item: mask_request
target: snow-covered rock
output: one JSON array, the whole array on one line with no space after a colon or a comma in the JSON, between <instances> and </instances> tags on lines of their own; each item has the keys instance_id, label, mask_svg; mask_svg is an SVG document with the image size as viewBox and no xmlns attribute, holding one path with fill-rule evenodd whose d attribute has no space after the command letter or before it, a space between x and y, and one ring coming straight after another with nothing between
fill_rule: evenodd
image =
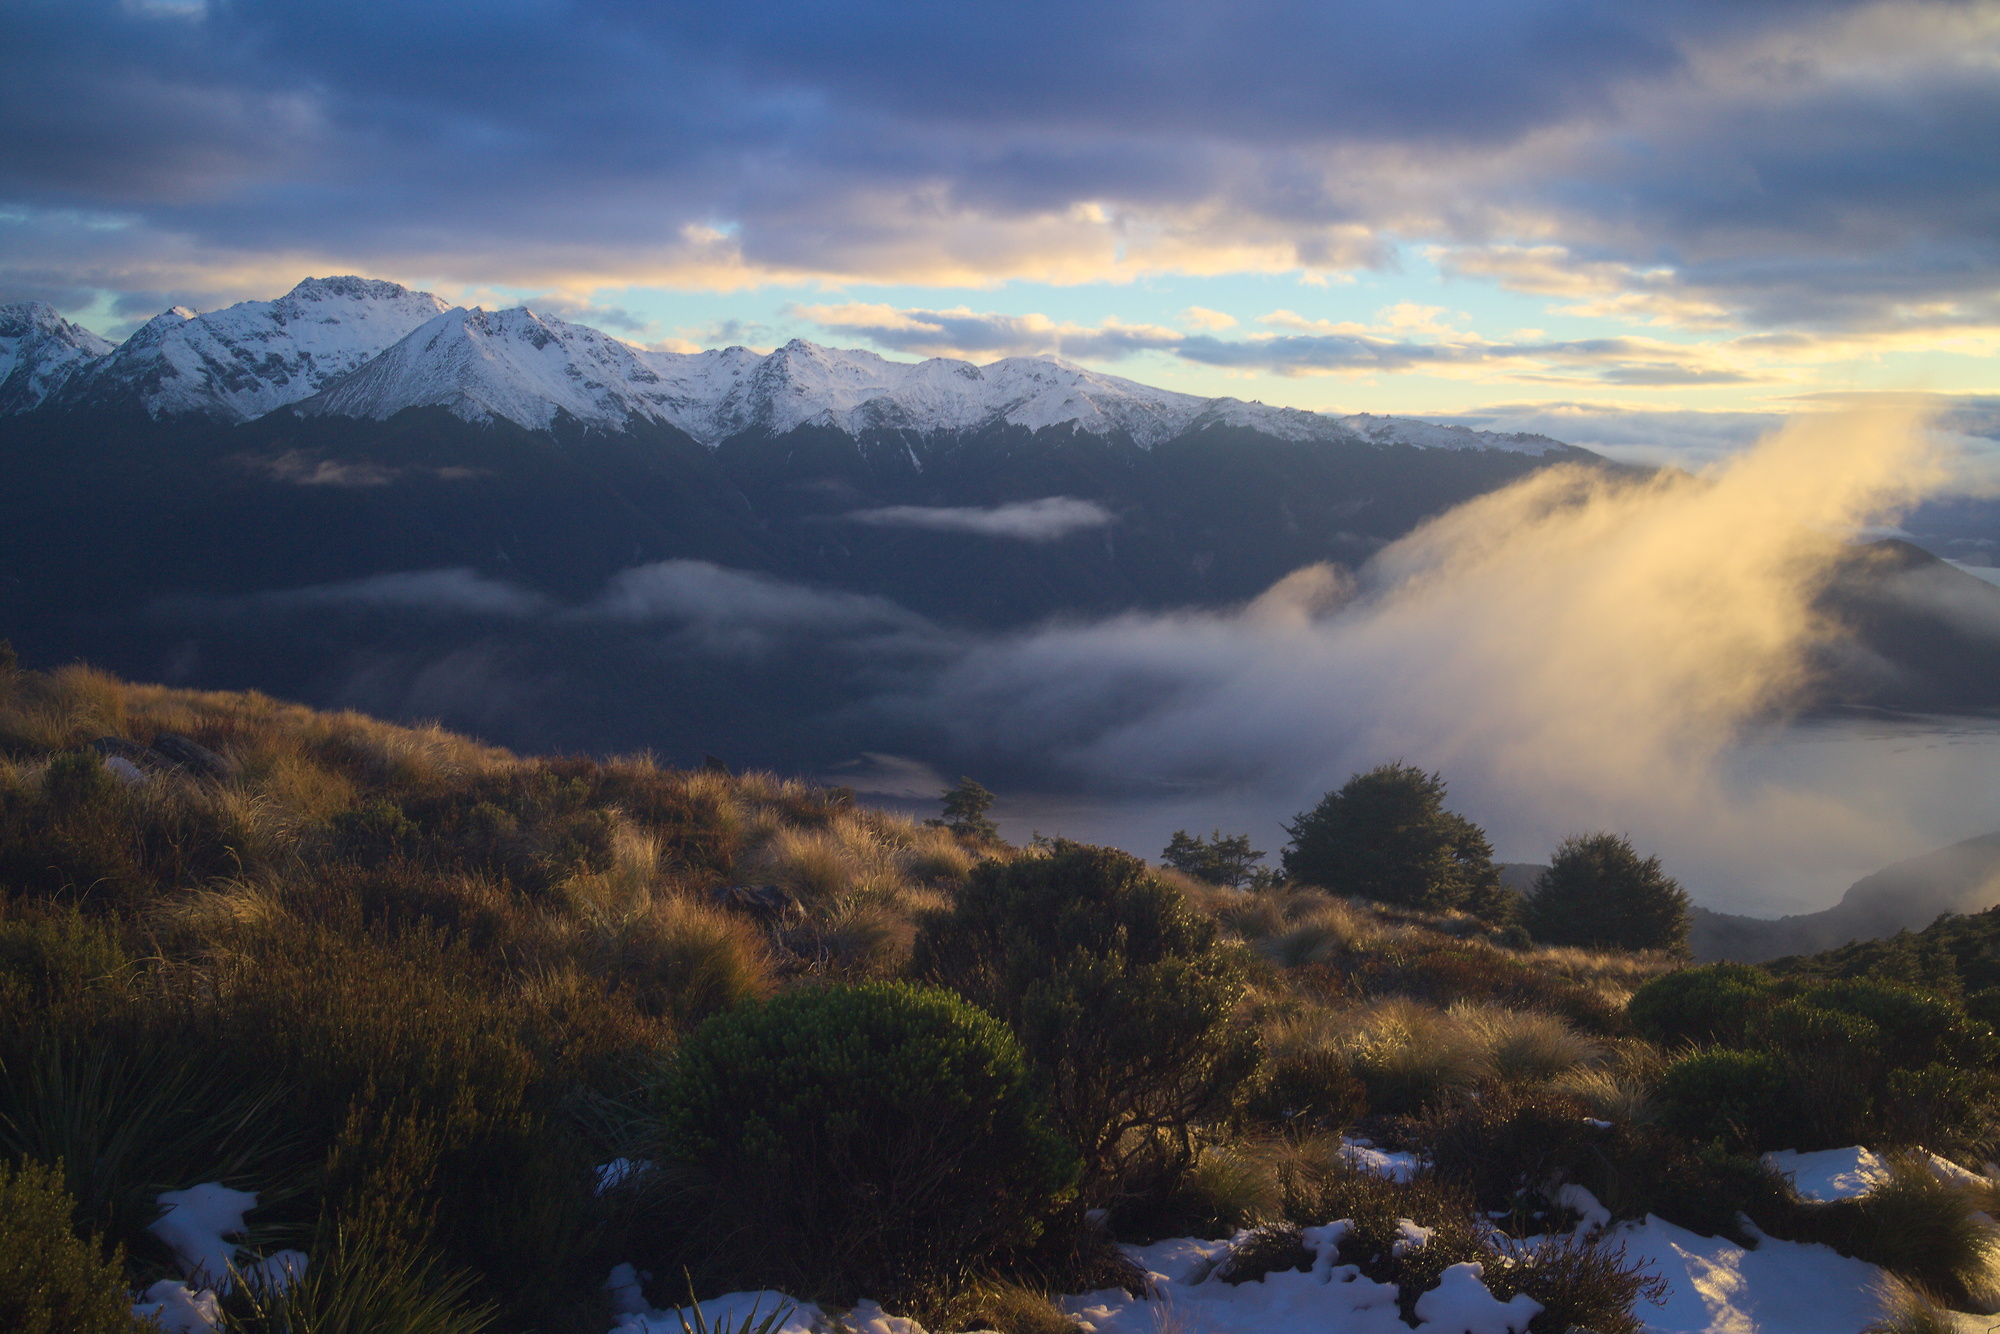
<instances>
[{"instance_id":1,"label":"snow-covered rock","mask_svg":"<svg viewBox=\"0 0 2000 1334\"><path fill-rule=\"evenodd\" d=\"M353 371L448 307L438 297L393 283L355 277L308 278L277 300L245 302L202 315L177 307L155 317L110 353L70 376L55 401L65 406L105 408L138 407L154 418L198 413L230 421L251 419L314 394L326 384Z\"/></svg>"},{"instance_id":2,"label":"snow-covered rock","mask_svg":"<svg viewBox=\"0 0 2000 1334\"><path fill-rule=\"evenodd\" d=\"M116 345L67 320L46 302L27 302L0 306L0 416L30 411L60 390L78 369L111 353Z\"/></svg>"},{"instance_id":3,"label":"snow-covered rock","mask_svg":"<svg viewBox=\"0 0 2000 1334\"><path fill-rule=\"evenodd\" d=\"M256 1193L239 1191L211 1182L176 1191L161 1192L157 1198L163 1214L148 1227L173 1251L188 1280L195 1285L227 1289L240 1248L226 1238L243 1234L245 1213L256 1206Z\"/></svg>"}]
</instances>

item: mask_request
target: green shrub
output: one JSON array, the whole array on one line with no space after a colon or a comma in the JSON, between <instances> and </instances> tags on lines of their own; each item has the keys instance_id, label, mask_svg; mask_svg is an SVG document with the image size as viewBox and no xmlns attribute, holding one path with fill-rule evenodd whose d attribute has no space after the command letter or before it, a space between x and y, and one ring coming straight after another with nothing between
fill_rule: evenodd
<instances>
[{"instance_id":1,"label":"green shrub","mask_svg":"<svg viewBox=\"0 0 2000 1334\"><path fill-rule=\"evenodd\" d=\"M1181 892L1148 873L1143 862L1115 850L1057 841L1048 855L977 866L951 911L922 925L911 965L917 975L951 987L1010 1024L1048 1090L1053 1122L1084 1154L1086 1199L1108 1198L1119 1175L1164 1151L1182 1168L1193 1158L1192 1127L1227 1114L1256 1063L1255 1038L1231 1018L1243 990L1243 960L1237 949L1218 940L1214 921L1192 911Z\"/></svg>"},{"instance_id":2,"label":"green shrub","mask_svg":"<svg viewBox=\"0 0 2000 1334\"><path fill-rule=\"evenodd\" d=\"M1866 1018L1796 999L1779 1002L1751 1019L1749 1040L1775 1058L1784 1073L1788 1102L1799 1120L1788 1147L1810 1150L1852 1144L1870 1132L1874 1093L1883 1073L1882 1031Z\"/></svg>"},{"instance_id":3,"label":"green shrub","mask_svg":"<svg viewBox=\"0 0 2000 1334\"><path fill-rule=\"evenodd\" d=\"M1508 905L1483 830L1443 807L1447 789L1441 776L1396 762L1356 775L1286 827L1292 841L1281 856L1288 879L1320 885L1340 893L1413 908L1439 910L1463 907L1492 914Z\"/></svg>"},{"instance_id":4,"label":"green shrub","mask_svg":"<svg viewBox=\"0 0 2000 1334\"><path fill-rule=\"evenodd\" d=\"M1559 846L1525 904L1523 923L1536 940L1550 944L1600 949L1685 951L1690 923L1690 901L1684 890L1662 871L1658 857L1641 858L1625 837L1607 833L1570 837Z\"/></svg>"},{"instance_id":5,"label":"green shrub","mask_svg":"<svg viewBox=\"0 0 2000 1334\"><path fill-rule=\"evenodd\" d=\"M1858 978L1811 983L1801 991L1801 998L1817 1006L1866 1019L1879 1033L1880 1054L1890 1068L1913 1069L1943 1061L1964 1064L1991 1064L2000 1054L1989 1026L1970 1017L1957 998L1884 979Z\"/></svg>"},{"instance_id":6,"label":"green shrub","mask_svg":"<svg viewBox=\"0 0 2000 1334\"><path fill-rule=\"evenodd\" d=\"M695 1236L720 1239L706 1262L713 1278L849 1302L865 1294L891 1299L934 1285L952 1286L1000 1250L1033 1244L1044 1217L1075 1180L1075 1153L1048 1127L1019 1047L998 1021L947 992L905 984L875 983L797 991L713 1017L678 1049L658 1092L663 1150L691 1187Z\"/></svg>"},{"instance_id":7,"label":"green shrub","mask_svg":"<svg viewBox=\"0 0 2000 1334\"><path fill-rule=\"evenodd\" d=\"M1715 1049L1687 1054L1672 1062L1664 1073L1657 1095L1660 1121L1670 1129L1699 1143L1717 1139L1732 1148L1756 1151L1784 1147L1797 1129L1798 1109L1791 1106L1784 1070L1778 1059L1768 1053Z\"/></svg>"},{"instance_id":8,"label":"green shrub","mask_svg":"<svg viewBox=\"0 0 2000 1334\"><path fill-rule=\"evenodd\" d=\"M74 1200L63 1190L61 1170L29 1161L15 1167L0 1155L0 1328L15 1334L134 1334L130 1297L124 1285L122 1255L101 1256L96 1246L76 1236L71 1223Z\"/></svg>"},{"instance_id":9,"label":"green shrub","mask_svg":"<svg viewBox=\"0 0 2000 1334\"><path fill-rule=\"evenodd\" d=\"M1883 1132L1889 1143L1920 1146L1976 1161L1990 1160L2000 1136L2000 1124L1996 1124L1996 1111L2000 1111L2000 1076L1991 1070L1970 1070L1944 1063L1936 1063L1914 1070L1890 1070L1884 1081L1881 1111Z\"/></svg>"},{"instance_id":10,"label":"green shrub","mask_svg":"<svg viewBox=\"0 0 2000 1334\"><path fill-rule=\"evenodd\" d=\"M1631 1023L1641 1036L1668 1049L1686 1044L1718 1044L1738 1046L1744 1042L1749 1015L1770 996L1776 981L1761 969L1744 964L1720 963L1677 970L1646 983L1633 994L1626 1010Z\"/></svg>"}]
</instances>

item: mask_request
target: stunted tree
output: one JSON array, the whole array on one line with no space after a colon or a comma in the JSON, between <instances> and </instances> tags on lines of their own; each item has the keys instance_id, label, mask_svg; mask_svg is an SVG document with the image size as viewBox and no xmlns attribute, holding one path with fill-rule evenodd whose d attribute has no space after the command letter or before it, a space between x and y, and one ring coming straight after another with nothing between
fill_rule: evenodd
<instances>
[{"instance_id":1,"label":"stunted tree","mask_svg":"<svg viewBox=\"0 0 2000 1334\"><path fill-rule=\"evenodd\" d=\"M1262 860L1266 854L1252 848L1249 834L1223 836L1218 827L1208 840L1190 835L1184 830L1176 830L1160 857L1165 865L1200 880L1231 888L1240 888L1256 875L1255 863Z\"/></svg>"},{"instance_id":2,"label":"stunted tree","mask_svg":"<svg viewBox=\"0 0 2000 1334\"><path fill-rule=\"evenodd\" d=\"M1496 920L1509 916L1513 900L1501 884L1488 841L1480 827L1443 807L1448 790L1440 774L1393 762L1356 776L1285 827L1293 840L1281 856L1286 877L1346 894L1395 905L1435 911L1462 909Z\"/></svg>"},{"instance_id":3,"label":"stunted tree","mask_svg":"<svg viewBox=\"0 0 2000 1334\"><path fill-rule=\"evenodd\" d=\"M985 815L995 799L994 794L969 777L962 776L958 783L942 794L942 819L927 820L926 825L947 828L953 833L987 842L996 842L999 838L998 826Z\"/></svg>"},{"instance_id":4,"label":"stunted tree","mask_svg":"<svg viewBox=\"0 0 2000 1334\"><path fill-rule=\"evenodd\" d=\"M1258 1059L1254 1034L1234 1018L1245 984L1241 952L1218 935L1215 920L1194 910L1180 893L1124 852L1054 839L1044 855L976 866L950 912L927 920L916 937L911 973L954 989L1013 1028L1045 1086L1053 1121L1084 1154L1084 1198L1104 1204L1138 1163L1173 1176L1193 1162L1198 1126L1227 1116Z\"/></svg>"},{"instance_id":5,"label":"stunted tree","mask_svg":"<svg viewBox=\"0 0 2000 1334\"><path fill-rule=\"evenodd\" d=\"M1653 949L1682 953L1686 951L1691 915L1690 899L1678 883L1663 872L1658 856L1642 858L1624 836L1607 833L1572 836L1559 847L1526 903L1523 924L1539 942L1592 948Z\"/></svg>"}]
</instances>

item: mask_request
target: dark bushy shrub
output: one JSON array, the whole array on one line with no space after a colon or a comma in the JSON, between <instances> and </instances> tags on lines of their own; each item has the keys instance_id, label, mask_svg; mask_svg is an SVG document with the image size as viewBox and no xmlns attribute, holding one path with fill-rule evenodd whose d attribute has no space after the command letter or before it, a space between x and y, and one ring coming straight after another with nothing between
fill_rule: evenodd
<instances>
[{"instance_id":1,"label":"dark bushy shrub","mask_svg":"<svg viewBox=\"0 0 2000 1334\"><path fill-rule=\"evenodd\" d=\"M1491 1217L1506 1211L1505 1225L1520 1233L1548 1231L1548 1201L1542 1193L1549 1183L1572 1179L1579 1164L1609 1135L1587 1124L1588 1110L1576 1099L1540 1092L1527 1093L1501 1088L1438 1106L1409 1126L1407 1134L1427 1150L1440 1176L1466 1187L1479 1209Z\"/></svg>"},{"instance_id":2,"label":"dark bushy shrub","mask_svg":"<svg viewBox=\"0 0 2000 1334\"><path fill-rule=\"evenodd\" d=\"M1574 836L1561 843L1524 906L1523 923L1535 939L1549 944L1599 949L1685 951L1690 923L1690 900L1682 887L1662 871L1658 857L1640 857L1627 838L1609 833Z\"/></svg>"},{"instance_id":3,"label":"dark bushy shrub","mask_svg":"<svg viewBox=\"0 0 2000 1334\"><path fill-rule=\"evenodd\" d=\"M1342 1053L1320 1048L1301 1048L1284 1052L1268 1060L1245 1106L1249 1116L1298 1131L1339 1131L1353 1124L1369 1111L1367 1089Z\"/></svg>"},{"instance_id":4,"label":"dark bushy shrub","mask_svg":"<svg viewBox=\"0 0 2000 1334\"><path fill-rule=\"evenodd\" d=\"M1657 1045L1670 1048L1688 1044L1742 1045L1750 1013L1761 1005L1776 985L1774 979L1761 969L1744 964L1721 963L1678 970L1647 982L1632 995L1626 1013L1639 1034Z\"/></svg>"},{"instance_id":5,"label":"dark bushy shrub","mask_svg":"<svg viewBox=\"0 0 2000 1334\"><path fill-rule=\"evenodd\" d=\"M1074 1181L1075 1153L1048 1127L1019 1047L1000 1022L945 990L876 982L801 991L742 1007L705 1022L678 1050L658 1093L664 1149L693 1185L698 1233L719 1239L724 1253L709 1256L710 1277L729 1283L795 1285L787 1290L849 1302L862 1295L907 1295L928 1285L952 1286L1002 1249L1033 1244L1043 1218Z\"/></svg>"},{"instance_id":6,"label":"dark bushy shrub","mask_svg":"<svg viewBox=\"0 0 2000 1334\"><path fill-rule=\"evenodd\" d=\"M130 1297L125 1288L121 1255L101 1256L97 1247L74 1234L70 1220L74 1201L64 1191L59 1170L28 1161L16 1168L0 1155L0 1328L15 1334L134 1334Z\"/></svg>"},{"instance_id":7,"label":"dark bushy shrub","mask_svg":"<svg viewBox=\"0 0 2000 1334\"><path fill-rule=\"evenodd\" d=\"M918 975L951 987L1009 1023L1048 1089L1053 1122L1084 1154L1086 1199L1108 1199L1120 1174L1137 1166L1133 1156L1168 1152L1183 1166L1192 1159L1191 1127L1227 1113L1256 1062L1255 1038L1231 1019L1244 985L1241 954L1218 940L1214 921L1192 911L1181 894L1124 852L1057 841L1049 855L977 866L951 912L927 922L918 935L912 966Z\"/></svg>"},{"instance_id":8,"label":"dark bushy shrub","mask_svg":"<svg viewBox=\"0 0 2000 1334\"><path fill-rule=\"evenodd\" d=\"M1443 807L1447 789L1441 776L1396 762L1356 775L1286 827L1293 839L1281 856L1288 879L1320 885L1337 892L1406 907L1434 910L1464 908L1487 915L1506 915L1512 900L1502 889L1487 839L1477 826Z\"/></svg>"},{"instance_id":9,"label":"dark bushy shrub","mask_svg":"<svg viewBox=\"0 0 2000 1334\"><path fill-rule=\"evenodd\" d=\"M1750 1019L1750 1042L1774 1058L1784 1074L1788 1103L1799 1119L1786 1143L1769 1143L1760 1147L1792 1147L1809 1150L1852 1144L1867 1136L1872 1126L1873 1094L1885 1071L1881 1029L1863 1017L1796 999L1776 1003Z\"/></svg>"},{"instance_id":10,"label":"dark bushy shrub","mask_svg":"<svg viewBox=\"0 0 2000 1334\"><path fill-rule=\"evenodd\" d=\"M1797 1131L1799 1110L1792 1106L1784 1068L1778 1058L1764 1052L1715 1049L1686 1054L1668 1065L1656 1095L1661 1123L1698 1144L1718 1140L1733 1149L1759 1151L1784 1147Z\"/></svg>"}]
</instances>

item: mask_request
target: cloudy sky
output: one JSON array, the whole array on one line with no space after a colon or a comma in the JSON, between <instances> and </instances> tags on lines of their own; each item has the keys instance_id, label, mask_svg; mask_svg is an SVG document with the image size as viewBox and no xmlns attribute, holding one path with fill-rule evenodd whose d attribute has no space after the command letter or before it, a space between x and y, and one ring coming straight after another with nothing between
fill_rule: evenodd
<instances>
[{"instance_id":1,"label":"cloudy sky","mask_svg":"<svg viewBox=\"0 0 2000 1334\"><path fill-rule=\"evenodd\" d=\"M1879 390L1921 390L1990 405L2000 338L2000 4L1557 0L1170 0L984 5L766 0L754 6L602 0L11 0L0 15L0 300L43 299L112 337L172 303L202 309L279 294L304 274L366 273L491 306L527 303L646 344L770 346L794 335L901 356L1052 353L1166 387L1323 409L1449 415L1594 441L1732 442L1773 413Z\"/></svg>"}]
</instances>

